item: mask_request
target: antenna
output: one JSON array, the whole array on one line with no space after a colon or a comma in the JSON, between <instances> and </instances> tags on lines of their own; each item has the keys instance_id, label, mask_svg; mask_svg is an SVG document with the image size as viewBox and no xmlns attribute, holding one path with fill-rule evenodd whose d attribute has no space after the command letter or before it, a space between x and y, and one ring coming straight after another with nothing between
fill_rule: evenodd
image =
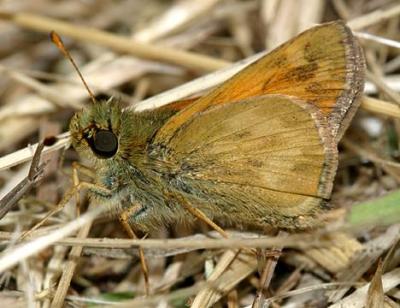
<instances>
[{"instance_id":1,"label":"antenna","mask_svg":"<svg viewBox=\"0 0 400 308\"><path fill-rule=\"evenodd\" d=\"M79 76L85 87L93 103L96 104L97 102L93 93L86 82L72 57L66 48L60 37L55 31L51 31L50 33L50 37L52 41L63 54L65 57L69 59Z\"/></svg>"}]
</instances>

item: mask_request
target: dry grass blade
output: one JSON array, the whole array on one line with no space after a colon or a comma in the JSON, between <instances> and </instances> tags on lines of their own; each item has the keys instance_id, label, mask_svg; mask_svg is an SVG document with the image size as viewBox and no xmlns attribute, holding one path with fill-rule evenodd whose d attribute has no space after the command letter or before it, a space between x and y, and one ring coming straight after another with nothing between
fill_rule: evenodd
<instances>
[{"instance_id":1,"label":"dry grass blade","mask_svg":"<svg viewBox=\"0 0 400 308\"><path fill-rule=\"evenodd\" d=\"M298 289L274 296L269 298L264 301L264 306L269 305L275 301L285 298L303 294L309 292L313 292L313 291L322 289L323 290L328 290L333 289L339 286L347 285L354 286L354 284L338 283L332 282L334 283L323 283L316 285ZM249 306L245 308L250 308L250 306Z\"/></svg>"},{"instance_id":2,"label":"dry grass blade","mask_svg":"<svg viewBox=\"0 0 400 308\"><path fill-rule=\"evenodd\" d=\"M380 43L392 47L399 49L400 49L400 42L398 41L393 40L367 33L359 32L355 32L356 36L360 38L366 39Z\"/></svg>"},{"instance_id":3,"label":"dry grass blade","mask_svg":"<svg viewBox=\"0 0 400 308\"><path fill-rule=\"evenodd\" d=\"M11 154L1 157L0 158L0 171L5 169L10 168L21 163L28 161L33 157L35 149L37 148L38 144L33 145L17 151ZM56 137L57 141L56 143L43 149L43 154L49 153L68 146L69 144L69 133L63 133Z\"/></svg>"},{"instance_id":4,"label":"dry grass blade","mask_svg":"<svg viewBox=\"0 0 400 308\"><path fill-rule=\"evenodd\" d=\"M348 22L348 24L353 30L357 30L370 26L374 24L379 23L387 19L395 17L400 14L400 5L394 5L394 6L378 10L376 10L368 14L363 15L352 20Z\"/></svg>"},{"instance_id":5,"label":"dry grass blade","mask_svg":"<svg viewBox=\"0 0 400 308\"><path fill-rule=\"evenodd\" d=\"M371 97L365 96L364 96L362 100L362 108L366 110L375 113L377 113L391 117L398 118L400 118L400 108L394 104L379 100Z\"/></svg>"},{"instance_id":6,"label":"dry grass blade","mask_svg":"<svg viewBox=\"0 0 400 308\"><path fill-rule=\"evenodd\" d=\"M344 271L347 267L349 263L354 257L363 247L357 240L347 234L339 232L331 232L326 239L327 243L322 247L320 247L305 249L304 254L309 257L322 267L326 269L329 272L335 275L339 272Z\"/></svg>"},{"instance_id":7,"label":"dry grass blade","mask_svg":"<svg viewBox=\"0 0 400 308\"><path fill-rule=\"evenodd\" d=\"M332 244L329 239L326 243L325 234L319 236L315 234L296 234L285 237L247 236L247 234L240 235L233 233L228 239L222 238L211 239L206 236L198 234L191 236L174 239L132 239L110 238L89 238L85 239L67 238L54 242L55 245L78 246L82 246L100 248L111 248L134 249L138 247L142 247L147 250L153 249L158 250L167 249L196 249L249 248L271 248L275 246L280 246L292 248L305 249L318 246L327 246ZM0 239L11 239L13 234L6 232L0 232ZM47 232L46 229L42 232L39 230L32 233L32 236L40 236ZM215 233L210 233L213 237L217 237ZM27 238L30 239L29 235Z\"/></svg>"},{"instance_id":8,"label":"dry grass blade","mask_svg":"<svg viewBox=\"0 0 400 308\"><path fill-rule=\"evenodd\" d=\"M385 296L383 291L382 280L382 271L383 273L382 265L382 261L380 260L377 268L369 287L367 295L366 307L375 308L379 308L384 306L384 298Z\"/></svg>"},{"instance_id":9,"label":"dry grass blade","mask_svg":"<svg viewBox=\"0 0 400 308\"><path fill-rule=\"evenodd\" d=\"M77 102L66 99L60 97L58 92L54 89L48 86L34 78L28 76L23 73L4 67L0 66L0 71L2 72L17 82L22 84L31 89L35 91L39 94L44 98L48 99L49 102L54 104L57 107L65 108L66 107L70 107L77 108L81 106ZM4 113L3 109L3 117L5 117Z\"/></svg>"},{"instance_id":10,"label":"dry grass blade","mask_svg":"<svg viewBox=\"0 0 400 308\"><path fill-rule=\"evenodd\" d=\"M370 282L350 295L328 307L331 308L352 307L363 306L366 302L368 291L370 287ZM382 280L383 292L385 293L397 286L400 282L400 268L397 268L387 273L382 276Z\"/></svg>"},{"instance_id":11,"label":"dry grass blade","mask_svg":"<svg viewBox=\"0 0 400 308\"><path fill-rule=\"evenodd\" d=\"M106 210L101 207L97 207L91 211L84 214L75 220L60 228L58 230L51 233L32 240L26 243L24 243L9 250L4 251L0 256L0 272L3 272L13 266L31 256L34 255L53 244L55 242L71 234L85 225L89 223L95 219L100 214Z\"/></svg>"},{"instance_id":12,"label":"dry grass blade","mask_svg":"<svg viewBox=\"0 0 400 308\"><path fill-rule=\"evenodd\" d=\"M145 28L135 34L133 39L143 42L153 41L154 40L165 36L171 33L179 31L199 17L204 16L212 10L221 0L206 0L201 2L183 1L172 4L170 8L161 16L160 16Z\"/></svg>"},{"instance_id":13,"label":"dry grass blade","mask_svg":"<svg viewBox=\"0 0 400 308\"><path fill-rule=\"evenodd\" d=\"M264 301L265 295L269 287L279 259L279 255L280 255L282 251L282 247L273 247L272 251L278 255L267 257L264 255L266 251L261 251L261 258L265 258L261 264L264 263L260 277L260 286L255 297L252 307L257 308L261 308ZM285 237L287 234L284 232L280 232L278 235ZM260 260L259 261L260 264Z\"/></svg>"},{"instance_id":14,"label":"dry grass blade","mask_svg":"<svg viewBox=\"0 0 400 308\"><path fill-rule=\"evenodd\" d=\"M356 282L378 259L382 254L397 242L400 235L400 225L394 225L388 229L386 233L371 241L366 245L357 253L354 256L347 266L338 273L337 274L337 280L340 282ZM335 302L342 298L349 288L348 287L344 287L330 293L329 296L331 302Z\"/></svg>"},{"instance_id":15,"label":"dry grass blade","mask_svg":"<svg viewBox=\"0 0 400 308\"><path fill-rule=\"evenodd\" d=\"M50 306L56 308L60 307L64 306L65 295L66 296L73 276L75 272L76 267L83 248L82 246L74 246L68 256L68 260L65 265L65 267L60 280L52 302ZM79 231L76 238L85 238L88 236L91 226L91 221L87 222Z\"/></svg>"},{"instance_id":16,"label":"dry grass blade","mask_svg":"<svg viewBox=\"0 0 400 308\"><path fill-rule=\"evenodd\" d=\"M9 20L18 25L30 29L47 33L51 31L57 32L61 35L69 36L77 40L82 40L86 42L103 45L122 53L126 53L147 59L181 65L194 70L206 70L211 71L222 68L228 64L225 61L173 49L163 46L163 47L137 42L121 37L94 29L90 29L85 27L80 27L57 20L28 13L12 13L0 12L0 18Z\"/></svg>"},{"instance_id":17,"label":"dry grass blade","mask_svg":"<svg viewBox=\"0 0 400 308\"><path fill-rule=\"evenodd\" d=\"M191 306L193 308L209 307L214 305L217 301L242 280L252 273L256 268L256 258L252 255L230 250L225 252L214 269L207 281L208 283L196 296Z\"/></svg>"}]
</instances>

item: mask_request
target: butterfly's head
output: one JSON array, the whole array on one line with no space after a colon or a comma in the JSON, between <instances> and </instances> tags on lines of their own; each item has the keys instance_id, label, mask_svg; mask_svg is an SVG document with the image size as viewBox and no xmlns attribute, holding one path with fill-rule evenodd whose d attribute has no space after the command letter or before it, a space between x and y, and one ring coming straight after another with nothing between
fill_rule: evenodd
<instances>
[{"instance_id":1,"label":"butterfly's head","mask_svg":"<svg viewBox=\"0 0 400 308\"><path fill-rule=\"evenodd\" d=\"M101 160L113 158L117 153L119 149L119 139L121 124L121 119L122 109L119 103L117 103L112 98L107 101L99 102L77 112L74 115L70 122L71 142L74 147L81 157L85 157L94 162L98 160Z\"/></svg>"}]
</instances>

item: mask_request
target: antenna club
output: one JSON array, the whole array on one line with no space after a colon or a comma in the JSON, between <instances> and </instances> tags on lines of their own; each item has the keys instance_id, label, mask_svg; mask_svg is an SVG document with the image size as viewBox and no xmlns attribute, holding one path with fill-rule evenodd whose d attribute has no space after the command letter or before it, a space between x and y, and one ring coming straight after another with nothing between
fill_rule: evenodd
<instances>
[{"instance_id":1,"label":"antenna club","mask_svg":"<svg viewBox=\"0 0 400 308\"><path fill-rule=\"evenodd\" d=\"M64 53L62 54L66 54L65 49L64 43L63 42L60 36L59 36L54 30L50 32L50 38L53 43Z\"/></svg>"}]
</instances>

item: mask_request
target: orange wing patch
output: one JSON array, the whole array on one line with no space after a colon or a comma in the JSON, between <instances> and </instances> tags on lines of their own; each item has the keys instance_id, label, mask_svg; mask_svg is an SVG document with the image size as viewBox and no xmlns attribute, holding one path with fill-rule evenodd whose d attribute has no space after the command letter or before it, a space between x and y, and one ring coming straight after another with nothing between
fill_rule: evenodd
<instances>
[{"instance_id":1,"label":"orange wing patch","mask_svg":"<svg viewBox=\"0 0 400 308\"><path fill-rule=\"evenodd\" d=\"M359 45L349 29L341 22L333 22L312 28L302 33L244 69L210 93L176 115L172 117L158 134L159 139L169 139L177 129L197 113L212 105L225 104L242 99L269 94L280 94L293 96L316 106L326 116L333 136L338 141L347 127L358 106L358 96L362 93L364 76L364 60Z\"/></svg>"}]
</instances>

